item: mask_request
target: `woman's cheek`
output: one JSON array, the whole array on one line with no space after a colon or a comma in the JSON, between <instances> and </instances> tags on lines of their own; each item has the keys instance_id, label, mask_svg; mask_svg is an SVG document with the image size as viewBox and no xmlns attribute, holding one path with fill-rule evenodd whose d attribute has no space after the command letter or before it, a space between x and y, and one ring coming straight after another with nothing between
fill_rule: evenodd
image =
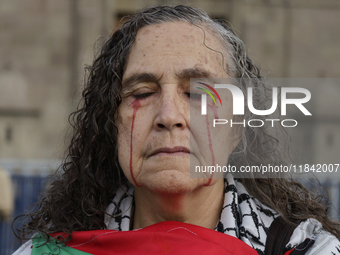
<instances>
[{"instance_id":1,"label":"woman's cheek","mask_svg":"<svg viewBox=\"0 0 340 255\"><path fill-rule=\"evenodd\" d=\"M119 161L123 171L125 175L132 184L139 187L136 177L139 172L139 168L137 164L140 160L141 152L141 147L144 141L140 140L140 132L142 121L142 116L139 111L141 105L140 100L134 100L133 102L121 109L120 113L121 119L120 125L118 127L119 134L118 141L118 149Z\"/></svg>"},{"instance_id":2,"label":"woman's cheek","mask_svg":"<svg viewBox=\"0 0 340 255\"><path fill-rule=\"evenodd\" d=\"M130 169L129 164L130 166L130 149L131 135L132 111L131 107L128 107L125 102L122 102L118 111L117 125L118 133L118 157L119 163L125 175L132 184L132 182L131 175L129 169Z\"/></svg>"},{"instance_id":3,"label":"woman's cheek","mask_svg":"<svg viewBox=\"0 0 340 255\"><path fill-rule=\"evenodd\" d=\"M126 128L124 126L120 125L118 127L119 134L118 135L118 157L119 163L126 177L131 181L130 179L131 179L129 171L128 172L129 166L129 152L130 154L129 148L129 144L130 140L129 135Z\"/></svg>"}]
</instances>

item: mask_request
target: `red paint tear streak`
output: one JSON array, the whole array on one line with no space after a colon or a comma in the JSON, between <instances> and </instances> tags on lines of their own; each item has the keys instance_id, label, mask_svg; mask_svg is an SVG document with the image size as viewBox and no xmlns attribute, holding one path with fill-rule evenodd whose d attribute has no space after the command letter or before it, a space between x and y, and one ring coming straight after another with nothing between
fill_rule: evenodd
<instances>
[{"instance_id":1,"label":"red paint tear streak","mask_svg":"<svg viewBox=\"0 0 340 255\"><path fill-rule=\"evenodd\" d=\"M208 115L206 115L206 119L207 131L209 143L209 147L212 159L212 165L215 166L215 158L212 146L212 142L211 135L209 127ZM213 176L214 173L212 173L208 181L205 185L205 186L209 186L212 180Z\"/></svg>"},{"instance_id":2,"label":"red paint tear streak","mask_svg":"<svg viewBox=\"0 0 340 255\"><path fill-rule=\"evenodd\" d=\"M133 172L132 162L133 154L133 133L134 125L136 114L140 106L140 103L138 99L132 103L133 111L133 116L131 128L131 132L130 147L130 173L133 181L137 187L140 187L137 183L134 177Z\"/></svg>"},{"instance_id":3,"label":"red paint tear streak","mask_svg":"<svg viewBox=\"0 0 340 255\"><path fill-rule=\"evenodd\" d=\"M217 111L217 106L213 104L209 105L211 104L208 104L208 107L211 108L214 114L214 118L217 119L219 119Z\"/></svg>"}]
</instances>

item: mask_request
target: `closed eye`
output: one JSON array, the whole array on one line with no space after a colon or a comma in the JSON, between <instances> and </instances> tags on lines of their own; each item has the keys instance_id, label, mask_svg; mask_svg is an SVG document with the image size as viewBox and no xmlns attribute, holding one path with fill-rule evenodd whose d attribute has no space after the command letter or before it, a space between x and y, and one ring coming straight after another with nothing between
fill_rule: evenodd
<instances>
[{"instance_id":1,"label":"closed eye","mask_svg":"<svg viewBox=\"0 0 340 255\"><path fill-rule=\"evenodd\" d=\"M188 93L185 93L187 96L188 97L191 99L196 100L200 100L201 99L201 95L203 94Z\"/></svg>"},{"instance_id":2,"label":"closed eye","mask_svg":"<svg viewBox=\"0 0 340 255\"><path fill-rule=\"evenodd\" d=\"M144 99L152 95L153 94L155 93L147 92L149 93L145 93L133 95L134 98L139 99Z\"/></svg>"}]
</instances>

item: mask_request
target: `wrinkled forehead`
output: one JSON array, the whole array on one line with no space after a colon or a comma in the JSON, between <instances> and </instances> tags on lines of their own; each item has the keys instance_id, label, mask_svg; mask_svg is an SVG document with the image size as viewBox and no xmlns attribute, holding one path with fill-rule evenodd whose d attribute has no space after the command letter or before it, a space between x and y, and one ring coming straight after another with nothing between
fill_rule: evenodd
<instances>
[{"instance_id":1,"label":"wrinkled forehead","mask_svg":"<svg viewBox=\"0 0 340 255\"><path fill-rule=\"evenodd\" d=\"M160 24L146 26L139 30L136 37L128 58L124 76L129 74L130 70L135 71L142 68L154 68L154 65L148 65L154 61L158 61L159 65L170 63L176 67L190 68L184 65L205 65L205 67L211 69L220 76L224 73L222 52L224 52L223 46L220 40L205 26L197 26L181 21L176 22L168 22ZM150 72L151 70L143 70Z\"/></svg>"},{"instance_id":2,"label":"wrinkled forehead","mask_svg":"<svg viewBox=\"0 0 340 255\"><path fill-rule=\"evenodd\" d=\"M213 41L212 34L209 28L205 25L196 25L192 24L182 21L177 21L175 22L166 22L158 24L151 25L145 26L138 31L137 36L137 40L144 36L154 36L155 38L159 38L159 40L164 39L169 39L171 40L166 42L170 43L179 43L188 42L194 44L197 42L202 43L204 38L207 43ZM206 39L203 34L207 34Z\"/></svg>"}]
</instances>

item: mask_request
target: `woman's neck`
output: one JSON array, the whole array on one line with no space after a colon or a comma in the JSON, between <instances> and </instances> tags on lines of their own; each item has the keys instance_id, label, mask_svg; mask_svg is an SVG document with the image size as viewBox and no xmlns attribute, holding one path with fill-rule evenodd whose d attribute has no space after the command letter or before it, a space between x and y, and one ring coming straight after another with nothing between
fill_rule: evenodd
<instances>
[{"instance_id":1,"label":"woman's neck","mask_svg":"<svg viewBox=\"0 0 340 255\"><path fill-rule=\"evenodd\" d=\"M163 221L178 221L192 224L212 229L214 229L219 219L223 204L224 190L224 179L219 179L214 185L208 186L202 186L190 192L179 194L170 194L151 191L144 187L135 187L135 207L133 229L143 228Z\"/></svg>"}]
</instances>

